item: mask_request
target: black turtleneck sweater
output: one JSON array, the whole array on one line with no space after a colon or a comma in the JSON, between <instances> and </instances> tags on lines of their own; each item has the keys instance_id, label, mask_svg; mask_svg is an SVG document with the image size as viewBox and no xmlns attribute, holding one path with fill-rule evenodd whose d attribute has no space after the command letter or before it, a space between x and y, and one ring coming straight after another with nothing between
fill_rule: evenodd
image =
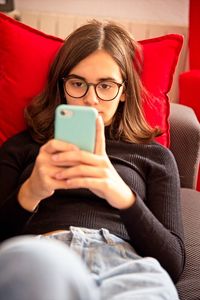
<instances>
[{"instance_id":1,"label":"black turtleneck sweater","mask_svg":"<svg viewBox=\"0 0 200 300\"><path fill-rule=\"evenodd\" d=\"M119 210L112 207L103 199L85 189L67 190L58 190L50 197L41 202L37 211L33 213L27 211L20 206L17 199L18 192L22 184L30 175L40 147L37 143L33 141L28 132L25 131L9 139L0 149L0 241L21 234L39 234L60 229L69 229L69 225L96 229L106 228L112 233L129 242L140 256L150 256L156 258L168 272L176 283L183 269L185 252L184 247L181 214L179 177L175 161L170 151L157 143L152 142L148 144L135 144L112 140L107 137L106 142L106 151L113 165L122 178L136 195L136 201L129 209Z\"/></svg>"}]
</instances>

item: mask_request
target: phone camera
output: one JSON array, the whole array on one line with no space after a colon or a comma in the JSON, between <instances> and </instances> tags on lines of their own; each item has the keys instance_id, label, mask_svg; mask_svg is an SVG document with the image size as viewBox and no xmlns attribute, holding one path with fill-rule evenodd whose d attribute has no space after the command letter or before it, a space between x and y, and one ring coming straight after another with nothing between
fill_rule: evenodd
<instances>
[{"instance_id":1,"label":"phone camera","mask_svg":"<svg viewBox=\"0 0 200 300\"><path fill-rule=\"evenodd\" d=\"M69 110L65 109L64 109L60 111L60 114L63 116L67 117L71 117L73 114L73 112Z\"/></svg>"}]
</instances>

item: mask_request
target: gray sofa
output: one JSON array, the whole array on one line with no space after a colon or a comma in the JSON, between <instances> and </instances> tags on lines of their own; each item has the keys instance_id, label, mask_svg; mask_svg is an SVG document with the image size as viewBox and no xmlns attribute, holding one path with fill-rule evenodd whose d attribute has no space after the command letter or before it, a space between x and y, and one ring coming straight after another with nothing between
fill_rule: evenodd
<instances>
[{"instance_id":1,"label":"gray sofa","mask_svg":"<svg viewBox=\"0 0 200 300\"><path fill-rule=\"evenodd\" d=\"M186 261L185 268L176 286L181 300L200 300L200 192L196 191L195 189L200 158L200 125L193 110L191 108L178 104L171 104L170 120L171 144L170 148L174 155L178 165L181 183L181 199L183 222L185 236L186 254Z\"/></svg>"}]
</instances>

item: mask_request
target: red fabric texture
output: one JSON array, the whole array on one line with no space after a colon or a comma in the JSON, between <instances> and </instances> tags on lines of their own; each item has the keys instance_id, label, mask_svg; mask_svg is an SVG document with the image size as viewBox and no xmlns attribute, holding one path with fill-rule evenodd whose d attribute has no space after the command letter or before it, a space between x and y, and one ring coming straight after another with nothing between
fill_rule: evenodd
<instances>
[{"instance_id":1,"label":"red fabric texture","mask_svg":"<svg viewBox=\"0 0 200 300\"><path fill-rule=\"evenodd\" d=\"M199 91L200 81L200 33L199 35L200 27L200 20L199 22L200 14L200 0L190 0L189 13L189 61L190 71L180 74L179 79L179 102L190 107L194 109L198 119L200 122L200 95ZM197 190L200 191L200 166L199 168L199 173L198 177Z\"/></svg>"},{"instance_id":2,"label":"red fabric texture","mask_svg":"<svg viewBox=\"0 0 200 300\"><path fill-rule=\"evenodd\" d=\"M199 168L197 182L197 190L200 191L200 166Z\"/></svg>"},{"instance_id":3,"label":"red fabric texture","mask_svg":"<svg viewBox=\"0 0 200 300\"><path fill-rule=\"evenodd\" d=\"M189 61L190 69L200 69L200 32L199 34L200 28L200 1L198 0L190 0L189 17Z\"/></svg>"},{"instance_id":4,"label":"red fabric texture","mask_svg":"<svg viewBox=\"0 0 200 300\"><path fill-rule=\"evenodd\" d=\"M39 31L10 18L0 13L0 111L0 144L9 137L26 128L23 116L23 109L32 98L41 91L45 83L50 65L58 50L63 45L63 40L53 36L45 34ZM149 98L145 101L144 106L145 114L148 121L152 126L160 126L164 133L158 140L163 146L169 146L169 125L168 121L169 111L169 103L167 95L172 83L173 75L183 41L183 36L172 34L161 37L140 41L144 52L142 78L145 86L149 92Z\"/></svg>"},{"instance_id":5,"label":"red fabric texture","mask_svg":"<svg viewBox=\"0 0 200 300\"><path fill-rule=\"evenodd\" d=\"M171 34L155 38L145 40L140 42L143 48L144 61L142 77L143 82L145 86L150 93L150 96L144 104L144 109L146 117L149 123L153 126L160 126L163 130L163 135L157 138L157 141L166 146L169 146L170 140L170 136L168 119L169 115L169 100L167 94L170 90L173 80L173 76L183 41L183 37L175 34Z\"/></svg>"},{"instance_id":6,"label":"red fabric texture","mask_svg":"<svg viewBox=\"0 0 200 300\"><path fill-rule=\"evenodd\" d=\"M179 86L180 90L179 95L180 103L185 105L189 105L195 112L200 123L200 69L198 70L193 70L180 74L179 79Z\"/></svg>"},{"instance_id":7,"label":"red fabric texture","mask_svg":"<svg viewBox=\"0 0 200 300\"><path fill-rule=\"evenodd\" d=\"M1 143L11 136L25 128L25 124L23 116L23 110L26 105L36 94L40 92L44 85L49 67L57 51L62 44L62 40L44 34L20 23L0 13L0 143Z\"/></svg>"},{"instance_id":8,"label":"red fabric texture","mask_svg":"<svg viewBox=\"0 0 200 300\"><path fill-rule=\"evenodd\" d=\"M200 83L200 69L198 70L193 70L180 74L179 79L179 102L184 105L189 106L194 110L197 117L200 123L200 87L199 89ZM200 191L200 166L199 168L197 184L197 190Z\"/></svg>"}]
</instances>

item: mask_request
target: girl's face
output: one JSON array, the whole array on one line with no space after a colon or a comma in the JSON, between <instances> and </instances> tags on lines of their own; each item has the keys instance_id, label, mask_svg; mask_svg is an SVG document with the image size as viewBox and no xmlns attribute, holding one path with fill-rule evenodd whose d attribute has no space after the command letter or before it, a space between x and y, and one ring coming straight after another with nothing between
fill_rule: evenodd
<instances>
[{"instance_id":1,"label":"girl's face","mask_svg":"<svg viewBox=\"0 0 200 300\"><path fill-rule=\"evenodd\" d=\"M104 50L97 50L86 58L79 62L70 72L68 76L70 76L71 80L65 83L65 87L68 86L67 89L69 90L73 89L73 93L77 93L81 96L86 88L84 81L87 83L98 84L96 83L102 82L96 89L99 96L103 98L108 98L114 93L118 91L118 87L115 83L122 84L123 81L119 66L117 64L109 54ZM120 101L125 101L125 95L123 91L123 84L121 87L119 84L119 91L116 97L111 101L104 101L99 98L95 92L95 87L90 85L86 94L80 98L74 98L68 95L65 90L65 95L67 100L67 104L73 105L90 106L96 108L98 112L102 117L105 125L111 124L114 115L117 109L118 105Z\"/></svg>"}]
</instances>

